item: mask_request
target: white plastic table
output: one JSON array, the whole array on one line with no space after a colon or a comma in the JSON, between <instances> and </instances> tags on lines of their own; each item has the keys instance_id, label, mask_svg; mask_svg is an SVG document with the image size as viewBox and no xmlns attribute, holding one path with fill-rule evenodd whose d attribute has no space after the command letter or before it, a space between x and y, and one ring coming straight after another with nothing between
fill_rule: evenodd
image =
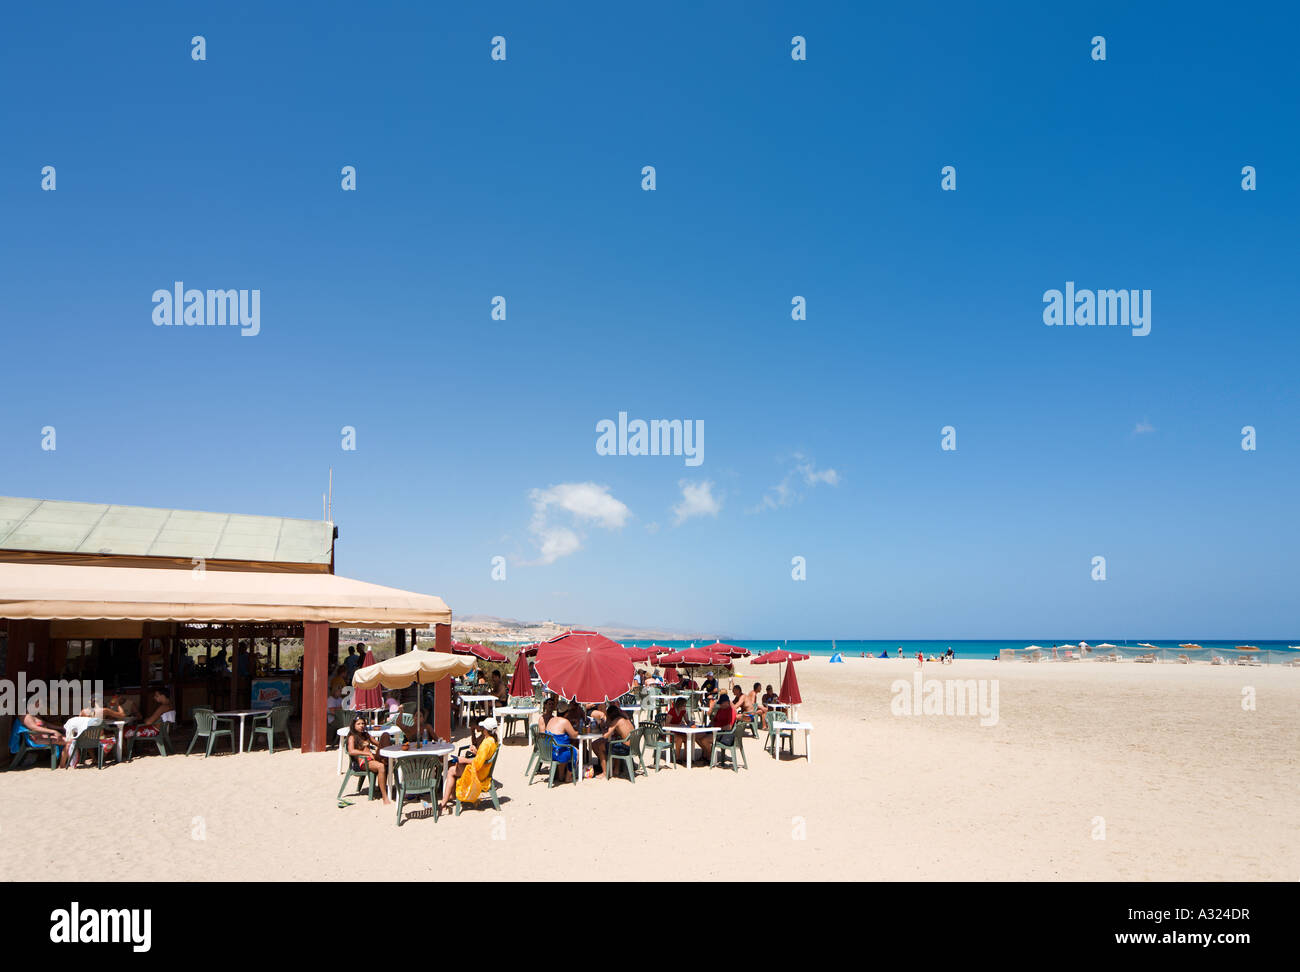
<instances>
[{"instance_id":1,"label":"white plastic table","mask_svg":"<svg viewBox=\"0 0 1300 972\"><path fill-rule=\"evenodd\" d=\"M124 728L128 723L128 720L103 720L102 725L112 725L117 727L116 746L116 761L119 765L123 760L123 750Z\"/></svg>"},{"instance_id":2,"label":"white plastic table","mask_svg":"<svg viewBox=\"0 0 1300 972\"><path fill-rule=\"evenodd\" d=\"M457 749L452 743L440 742L430 742L408 750L397 746L389 747L380 750L380 755L387 758L389 762L388 786L390 798L394 798L396 791L396 773L400 771L400 767L395 761L405 757L420 755L433 755L441 758L444 777L447 771L448 759ZM436 803L441 798L441 794L435 794L433 798Z\"/></svg>"},{"instance_id":3,"label":"white plastic table","mask_svg":"<svg viewBox=\"0 0 1300 972\"><path fill-rule=\"evenodd\" d=\"M578 738L579 741L577 747L579 755L578 762L578 772L575 778L576 782L581 783L585 778L585 769L584 756L585 752L592 742L601 738L603 734L599 732L588 732L586 733L579 733Z\"/></svg>"},{"instance_id":4,"label":"white plastic table","mask_svg":"<svg viewBox=\"0 0 1300 972\"><path fill-rule=\"evenodd\" d=\"M779 730L803 731L805 743L806 758L809 764L812 764L810 739L814 726L810 723L786 721L775 723L775 728ZM778 753L780 748L778 743L776 748ZM793 742L791 743L792 754L793 756Z\"/></svg>"},{"instance_id":5,"label":"white plastic table","mask_svg":"<svg viewBox=\"0 0 1300 972\"><path fill-rule=\"evenodd\" d=\"M482 702L491 704L490 716L495 711L495 707L498 702L497 696L492 695L461 695L460 700L463 720L467 720L469 712L470 703L477 703Z\"/></svg>"},{"instance_id":6,"label":"white plastic table","mask_svg":"<svg viewBox=\"0 0 1300 972\"><path fill-rule=\"evenodd\" d=\"M266 714L266 710L237 710L218 712L213 713L214 717L220 717L229 718L238 717L239 721L238 752L244 752L244 727L246 718L249 716L261 715Z\"/></svg>"},{"instance_id":7,"label":"white plastic table","mask_svg":"<svg viewBox=\"0 0 1300 972\"><path fill-rule=\"evenodd\" d=\"M670 732L677 732L687 736L687 751L688 759L687 770L693 765L693 757L696 746L696 736L703 733L716 733L721 731L718 727L702 726L674 726L664 725L663 730ZM674 753L673 763L674 769L676 766L675 757Z\"/></svg>"},{"instance_id":8,"label":"white plastic table","mask_svg":"<svg viewBox=\"0 0 1300 972\"><path fill-rule=\"evenodd\" d=\"M536 707L516 707L509 706L494 710L494 714L501 722L501 717L505 717L510 716L512 717L525 716L525 734L527 734L527 716L540 712L540 709Z\"/></svg>"}]
</instances>

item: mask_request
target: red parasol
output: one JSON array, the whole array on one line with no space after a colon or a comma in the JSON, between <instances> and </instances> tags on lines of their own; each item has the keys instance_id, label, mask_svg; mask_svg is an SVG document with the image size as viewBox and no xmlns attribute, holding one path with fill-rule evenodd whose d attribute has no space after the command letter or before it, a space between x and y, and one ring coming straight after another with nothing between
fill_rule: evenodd
<instances>
[{"instance_id":1,"label":"red parasol","mask_svg":"<svg viewBox=\"0 0 1300 972\"><path fill-rule=\"evenodd\" d=\"M542 644L536 656L537 674L547 689L563 699L588 704L612 701L625 694L635 682L635 671L626 651L617 643L594 632L570 631Z\"/></svg>"},{"instance_id":2,"label":"red parasol","mask_svg":"<svg viewBox=\"0 0 1300 972\"><path fill-rule=\"evenodd\" d=\"M529 663L527 657L521 654L516 660L516 665L508 691L510 696L521 697L533 696L533 689L529 669Z\"/></svg>"},{"instance_id":3,"label":"red parasol","mask_svg":"<svg viewBox=\"0 0 1300 972\"><path fill-rule=\"evenodd\" d=\"M759 655L752 660L752 664L774 664L787 663L788 666L795 661L807 660L812 656L783 649L779 649ZM782 692L784 689L784 679L781 680ZM789 667L790 672L793 673L793 668Z\"/></svg>"},{"instance_id":4,"label":"red parasol","mask_svg":"<svg viewBox=\"0 0 1300 972\"><path fill-rule=\"evenodd\" d=\"M759 655L753 659L752 664L779 663L794 661L808 660L811 656L806 654L788 651L784 649L778 649Z\"/></svg>"},{"instance_id":5,"label":"red parasol","mask_svg":"<svg viewBox=\"0 0 1300 972\"><path fill-rule=\"evenodd\" d=\"M778 702L788 705L800 705L802 701L794 669L794 660L787 661L785 673L781 688L778 695Z\"/></svg>"},{"instance_id":6,"label":"red parasol","mask_svg":"<svg viewBox=\"0 0 1300 972\"><path fill-rule=\"evenodd\" d=\"M680 681L680 677L675 667L669 665L664 669L663 679L665 684L674 684Z\"/></svg>"},{"instance_id":7,"label":"red parasol","mask_svg":"<svg viewBox=\"0 0 1300 972\"><path fill-rule=\"evenodd\" d=\"M682 649L659 657L659 663L669 665L700 666L725 666L731 664L731 659L727 655L717 653L711 650L712 646Z\"/></svg>"},{"instance_id":8,"label":"red parasol","mask_svg":"<svg viewBox=\"0 0 1300 972\"><path fill-rule=\"evenodd\" d=\"M535 655L540 647L540 643L537 643L528 645L521 648L519 654L530 656Z\"/></svg>"},{"instance_id":9,"label":"red parasol","mask_svg":"<svg viewBox=\"0 0 1300 972\"><path fill-rule=\"evenodd\" d=\"M369 688L358 689L354 691L352 708L356 710L381 708L383 704L382 690L377 686ZM362 662L358 669L370 666L376 663L372 650L368 649Z\"/></svg>"},{"instance_id":10,"label":"red parasol","mask_svg":"<svg viewBox=\"0 0 1300 972\"><path fill-rule=\"evenodd\" d=\"M655 655L649 649L632 647L624 649L628 656L630 661L634 663L645 662L651 659Z\"/></svg>"},{"instance_id":11,"label":"red parasol","mask_svg":"<svg viewBox=\"0 0 1300 972\"><path fill-rule=\"evenodd\" d=\"M705 646L705 649L711 651L715 654L731 657L748 657L751 653L749 650L739 646L718 642L711 645Z\"/></svg>"},{"instance_id":12,"label":"red parasol","mask_svg":"<svg viewBox=\"0 0 1300 972\"><path fill-rule=\"evenodd\" d=\"M505 655L486 645L452 642L452 651L457 654L466 654L473 655L488 662L499 663L508 661Z\"/></svg>"}]
</instances>

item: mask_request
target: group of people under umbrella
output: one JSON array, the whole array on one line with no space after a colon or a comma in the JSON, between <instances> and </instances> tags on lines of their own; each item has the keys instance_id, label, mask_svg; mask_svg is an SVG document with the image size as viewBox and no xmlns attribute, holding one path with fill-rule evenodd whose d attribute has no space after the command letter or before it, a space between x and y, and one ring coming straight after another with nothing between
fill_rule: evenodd
<instances>
[{"instance_id":1,"label":"group of people under umbrella","mask_svg":"<svg viewBox=\"0 0 1300 972\"><path fill-rule=\"evenodd\" d=\"M582 714L584 707L600 707L602 717L609 706L621 718L616 702L638 686L637 662L663 666L663 682L670 686L683 680L679 669L727 669L735 659L752 654L745 648L721 643L675 650L653 645L644 648L626 647L593 631L575 630L521 649L507 690L509 698L535 697L532 669L545 691L568 704L562 715ZM420 686L470 672L480 660L501 665L508 658L488 645L453 643L452 654L416 649L375 664L370 654L353 675L354 709L380 708L383 688L402 689L417 685L417 710L414 723L416 741L432 737L432 730L423 716ZM493 784L482 776L484 759L458 759L446 783L445 802L468 791L475 798ZM778 700L785 705L801 704L793 663L810 656L780 649L753 658L753 664L786 664ZM474 757L497 748L496 721L491 717L476 721ZM379 762L377 748L372 753L363 742L364 719L348 736L348 754L364 763ZM616 726L609 727L607 744L593 747L603 761L608 747L617 754ZM354 753L353 735L360 751ZM545 730L549 713L542 717Z\"/></svg>"}]
</instances>

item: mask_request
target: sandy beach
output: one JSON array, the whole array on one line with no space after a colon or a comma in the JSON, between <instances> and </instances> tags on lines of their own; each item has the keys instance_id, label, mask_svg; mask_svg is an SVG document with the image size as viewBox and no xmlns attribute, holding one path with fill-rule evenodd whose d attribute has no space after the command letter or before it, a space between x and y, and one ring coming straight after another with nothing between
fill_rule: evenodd
<instances>
[{"instance_id":1,"label":"sandy beach","mask_svg":"<svg viewBox=\"0 0 1300 972\"><path fill-rule=\"evenodd\" d=\"M1300 765L1300 669L1090 663L1037 665L976 661L925 665L925 678L998 680L998 722L988 727L972 716L891 714L891 682L913 677L914 660L853 660L833 665L820 658L798 664L803 720L814 724L812 764L797 740L795 758L771 759L757 740L745 740L749 771L678 767L640 778L559 786L525 785L522 736L510 739L497 763L503 806L395 825L395 810L376 801L337 808L336 755L292 752L158 758L140 755L129 764L54 773L41 766L2 776L0 863L8 879L183 880L487 879L505 876L627 880L665 878L661 857L671 847L680 879L819 880L1296 880L1300 875ZM740 663L740 681L776 681L777 671ZM1243 688L1253 690L1255 711L1243 710Z\"/></svg>"}]
</instances>

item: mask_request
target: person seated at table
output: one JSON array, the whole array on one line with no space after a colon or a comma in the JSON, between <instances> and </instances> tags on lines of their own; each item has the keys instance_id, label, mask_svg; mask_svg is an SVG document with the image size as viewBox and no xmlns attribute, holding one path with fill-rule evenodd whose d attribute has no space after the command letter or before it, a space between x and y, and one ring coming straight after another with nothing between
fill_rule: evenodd
<instances>
[{"instance_id":1,"label":"person seated at table","mask_svg":"<svg viewBox=\"0 0 1300 972\"><path fill-rule=\"evenodd\" d=\"M339 665L335 665L329 679L328 694L332 697L341 697L344 689L348 682L343 666Z\"/></svg>"},{"instance_id":2,"label":"person seated at table","mask_svg":"<svg viewBox=\"0 0 1300 972\"><path fill-rule=\"evenodd\" d=\"M607 727L603 730L601 738L592 742L592 750L600 762L601 768L593 774L596 778L604 775L608 767L608 754L619 756L628 756L630 751L627 741L634 728L627 716L618 705L612 703L607 707L606 714Z\"/></svg>"},{"instance_id":3,"label":"person seated at table","mask_svg":"<svg viewBox=\"0 0 1300 972\"><path fill-rule=\"evenodd\" d=\"M701 687L707 695L716 694L718 689L718 681L711 671L706 673L706 677Z\"/></svg>"},{"instance_id":4,"label":"person seated at table","mask_svg":"<svg viewBox=\"0 0 1300 972\"><path fill-rule=\"evenodd\" d=\"M69 718L64 724L64 734L70 744L73 740L91 726L103 726L102 716L94 714L108 711L105 707L96 705L81 710L79 715ZM110 753L116 743L115 731L109 733L107 726L101 737L101 745L106 755ZM75 755L73 746L69 745L65 750L60 766L77 765L69 759Z\"/></svg>"},{"instance_id":5,"label":"person seated at table","mask_svg":"<svg viewBox=\"0 0 1300 972\"><path fill-rule=\"evenodd\" d=\"M586 710L587 722L593 726L595 732L604 732L608 724L607 703L602 702L592 706Z\"/></svg>"},{"instance_id":6,"label":"person seated at table","mask_svg":"<svg viewBox=\"0 0 1300 972\"><path fill-rule=\"evenodd\" d=\"M681 698L676 698L669 709L664 722L665 728L675 726L690 726L691 724L685 700ZM682 758L690 751L688 747L689 741L687 734L670 732L669 736L673 743L675 759Z\"/></svg>"},{"instance_id":7,"label":"person seated at table","mask_svg":"<svg viewBox=\"0 0 1300 972\"><path fill-rule=\"evenodd\" d=\"M388 795L386 775L387 769L386 762L379 754L380 745L371 738L367 731L364 717L358 714L354 720L346 741L347 754L352 761L352 768L359 772L371 771L376 774L376 782L384 804L392 803Z\"/></svg>"},{"instance_id":8,"label":"person seated at table","mask_svg":"<svg viewBox=\"0 0 1300 972\"><path fill-rule=\"evenodd\" d=\"M778 702L778 695L770 684L768 684L761 701L763 706L769 706L774 703Z\"/></svg>"},{"instance_id":9,"label":"person seated at table","mask_svg":"<svg viewBox=\"0 0 1300 972\"><path fill-rule=\"evenodd\" d=\"M79 715L83 717L87 717L97 722L101 722L106 719L111 720L123 720L128 716L122 704L122 696L115 694L109 697L106 703L101 703L100 698L92 699L92 705L80 710Z\"/></svg>"},{"instance_id":10,"label":"person seated at table","mask_svg":"<svg viewBox=\"0 0 1300 972\"><path fill-rule=\"evenodd\" d=\"M545 728L554 715L556 708L556 700L553 696L546 699L544 702L536 724L538 732L546 732Z\"/></svg>"},{"instance_id":11,"label":"person seated at table","mask_svg":"<svg viewBox=\"0 0 1300 972\"><path fill-rule=\"evenodd\" d=\"M509 685L503 679L499 670L494 670L491 676L489 689L487 694L494 695L500 703L504 704L508 701L509 695Z\"/></svg>"},{"instance_id":12,"label":"person seated at table","mask_svg":"<svg viewBox=\"0 0 1300 972\"><path fill-rule=\"evenodd\" d=\"M652 671L649 677L648 684L656 686L660 686L664 685L662 676L659 669L656 666Z\"/></svg>"},{"instance_id":13,"label":"person seated at table","mask_svg":"<svg viewBox=\"0 0 1300 972\"><path fill-rule=\"evenodd\" d=\"M23 726L27 728L32 742L37 745L51 745L64 746L67 742L65 736L56 729L47 725L39 718L40 700L35 697L29 704L26 712L21 721Z\"/></svg>"},{"instance_id":14,"label":"person seated at table","mask_svg":"<svg viewBox=\"0 0 1300 972\"><path fill-rule=\"evenodd\" d=\"M480 794L491 787L491 775L488 767L499 744L496 735L497 722L494 717L489 716L474 721L473 746L469 751L458 758L447 770L443 798L439 806L439 812L446 810L453 796L462 802L476 802Z\"/></svg>"},{"instance_id":15,"label":"person seated at table","mask_svg":"<svg viewBox=\"0 0 1300 972\"><path fill-rule=\"evenodd\" d=\"M409 741L418 745L426 742L435 741L437 737L433 726L429 721L431 710L418 707L415 712L411 714L415 724L408 730L403 730Z\"/></svg>"},{"instance_id":16,"label":"person seated at table","mask_svg":"<svg viewBox=\"0 0 1300 972\"><path fill-rule=\"evenodd\" d=\"M164 715L169 712L174 712L174 706L166 688L156 688L152 693L153 707L148 718L137 726L126 728L124 734L124 738L154 738L159 735Z\"/></svg>"},{"instance_id":17,"label":"person seated at table","mask_svg":"<svg viewBox=\"0 0 1300 972\"><path fill-rule=\"evenodd\" d=\"M677 688L685 690L698 690L699 687L697 683L687 675L681 675L677 684Z\"/></svg>"},{"instance_id":18,"label":"person seated at table","mask_svg":"<svg viewBox=\"0 0 1300 972\"><path fill-rule=\"evenodd\" d=\"M764 719L769 708L759 701L759 693L762 687L760 682L754 682L751 691L743 696L740 711L745 714L756 714L760 719Z\"/></svg>"},{"instance_id":19,"label":"person seated at table","mask_svg":"<svg viewBox=\"0 0 1300 972\"><path fill-rule=\"evenodd\" d=\"M719 697L716 707L712 711L712 717L708 724L721 730L730 730L734 727L736 719L736 709L732 706L730 697L723 693ZM698 738L699 745L704 759L709 759L716 734L701 733Z\"/></svg>"},{"instance_id":20,"label":"person seated at table","mask_svg":"<svg viewBox=\"0 0 1300 972\"><path fill-rule=\"evenodd\" d=\"M574 747L581 745L576 728L573 723L575 718L580 724L582 708L575 704L562 714L558 712L545 723L544 730L552 738L553 742L566 743ZM560 767L559 777L561 782L565 781L575 758L573 750L563 745L553 749L553 762Z\"/></svg>"}]
</instances>

